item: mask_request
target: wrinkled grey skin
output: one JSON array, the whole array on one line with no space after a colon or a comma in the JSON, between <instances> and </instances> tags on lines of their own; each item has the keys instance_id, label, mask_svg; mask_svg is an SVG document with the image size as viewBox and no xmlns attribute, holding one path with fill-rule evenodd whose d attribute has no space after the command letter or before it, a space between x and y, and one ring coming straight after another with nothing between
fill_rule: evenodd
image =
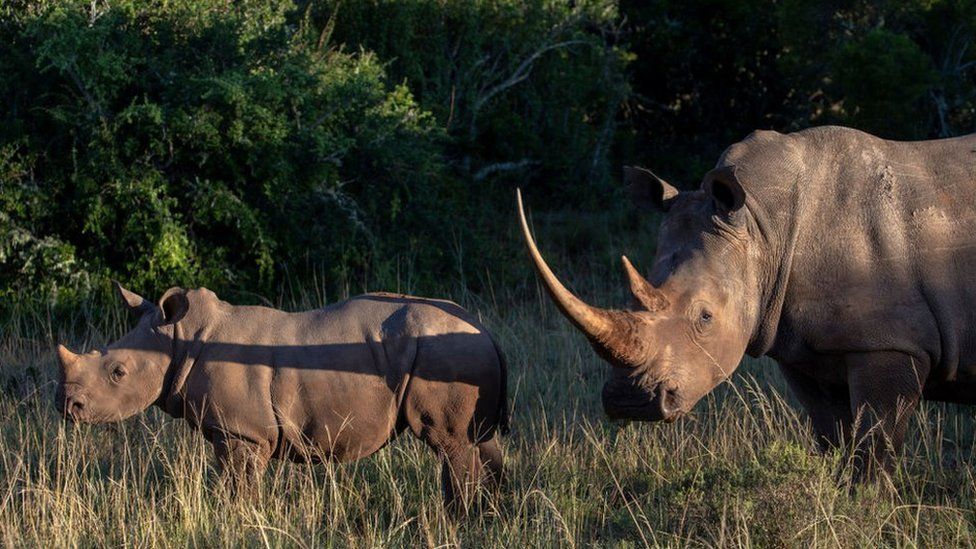
<instances>
[{"instance_id":1,"label":"wrinkled grey skin","mask_svg":"<svg viewBox=\"0 0 976 549\"><path fill-rule=\"evenodd\" d=\"M59 345L62 378L57 405L67 418L77 422L99 423L123 420L155 404L174 417L183 417L213 443L219 463L235 487L247 488L265 468L269 459L351 461L374 453L408 427L442 457L445 498L449 506L462 501L466 509L474 485L483 481L494 487L501 478L502 460L495 434L507 428L505 361L489 333L464 310L452 302L383 293L366 294L312 312L288 313L263 307L233 306L206 289L167 291L157 305L118 286L121 297L140 318L136 327L106 349L79 356Z\"/></svg>"},{"instance_id":2,"label":"wrinkled grey skin","mask_svg":"<svg viewBox=\"0 0 976 549\"><path fill-rule=\"evenodd\" d=\"M808 414L823 448L855 443L859 477L871 476L879 464L890 471L892 454L901 448L910 415L921 398L962 403L976 402L976 136L921 142L893 142L845 127L821 127L790 134L758 131L727 149L696 192L680 192L645 169L625 169L629 194L640 205L664 212L654 263L646 280L623 258L635 304L629 311L614 311L590 307L565 290L544 263L524 222L523 229L536 267L561 310L587 335L597 352L611 363L613 372L604 389L604 406L609 416L643 420L674 420L733 372L744 354L773 357Z\"/></svg>"}]
</instances>

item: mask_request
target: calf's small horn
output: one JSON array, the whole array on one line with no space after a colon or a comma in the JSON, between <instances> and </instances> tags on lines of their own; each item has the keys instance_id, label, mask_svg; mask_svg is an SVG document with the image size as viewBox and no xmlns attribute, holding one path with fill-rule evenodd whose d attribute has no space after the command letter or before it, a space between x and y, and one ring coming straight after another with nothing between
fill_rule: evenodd
<instances>
[{"instance_id":1,"label":"calf's small horn","mask_svg":"<svg viewBox=\"0 0 976 549\"><path fill-rule=\"evenodd\" d=\"M57 348L58 359L62 369L66 370L74 365L78 359L78 355L69 350L68 348L63 345L59 344Z\"/></svg>"}]
</instances>

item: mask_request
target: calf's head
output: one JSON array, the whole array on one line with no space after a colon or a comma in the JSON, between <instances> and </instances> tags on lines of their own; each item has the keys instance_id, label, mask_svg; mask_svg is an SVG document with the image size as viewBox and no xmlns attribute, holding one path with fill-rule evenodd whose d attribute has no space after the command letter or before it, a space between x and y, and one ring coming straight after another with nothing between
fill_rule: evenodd
<instances>
[{"instance_id":1,"label":"calf's head","mask_svg":"<svg viewBox=\"0 0 976 549\"><path fill-rule=\"evenodd\" d=\"M559 309L587 337L598 354L613 367L601 394L605 411L612 418L652 421L677 419L734 371L745 351L758 316L760 274L755 259L758 255L752 236L756 228L745 207L746 197L731 168L711 170L699 191L681 193L648 171L638 168L626 168L625 177L631 197L640 205L664 211L656 255L649 278L643 278L625 256L622 260L632 299L627 311L596 308L576 297L562 285L541 257L527 224L519 195L518 204L522 228L534 266Z\"/></svg>"},{"instance_id":2,"label":"calf's head","mask_svg":"<svg viewBox=\"0 0 976 549\"><path fill-rule=\"evenodd\" d=\"M116 283L117 292L130 310L139 317L137 325L120 339L105 348L78 355L60 344L57 351L61 370L61 376L55 404L65 418L75 422L102 423L123 420L147 408L160 398L171 362L173 343L173 326L186 312L188 305L185 291L176 287L167 291L157 305L126 289Z\"/></svg>"}]
</instances>

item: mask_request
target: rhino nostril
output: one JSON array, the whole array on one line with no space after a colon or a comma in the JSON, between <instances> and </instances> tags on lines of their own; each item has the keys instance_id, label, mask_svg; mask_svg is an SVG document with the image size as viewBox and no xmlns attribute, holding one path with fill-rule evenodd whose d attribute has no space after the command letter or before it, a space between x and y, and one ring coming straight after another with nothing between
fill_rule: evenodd
<instances>
[{"instance_id":1,"label":"rhino nostril","mask_svg":"<svg viewBox=\"0 0 976 549\"><path fill-rule=\"evenodd\" d=\"M663 417L666 418L670 417L675 411L675 398L674 391L663 387L659 387L657 400L659 409Z\"/></svg>"},{"instance_id":2,"label":"rhino nostril","mask_svg":"<svg viewBox=\"0 0 976 549\"><path fill-rule=\"evenodd\" d=\"M84 403L80 401L76 400L71 400L68 407L70 414L75 415L79 415L84 409Z\"/></svg>"}]
</instances>

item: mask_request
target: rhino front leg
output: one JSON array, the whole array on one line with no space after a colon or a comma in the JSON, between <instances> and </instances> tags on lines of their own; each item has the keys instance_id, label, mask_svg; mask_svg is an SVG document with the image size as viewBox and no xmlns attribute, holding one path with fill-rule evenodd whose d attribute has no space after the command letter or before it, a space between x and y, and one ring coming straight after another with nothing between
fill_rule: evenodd
<instances>
[{"instance_id":1,"label":"rhino front leg","mask_svg":"<svg viewBox=\"0 0 976 549\"><path fill-rule=\"evenodd\" d=\"M804 373L802 367L781 365L780 369L788 385L810 417L816 441L821 452L826 452L834 448L843 448L849 440L853 421L851 410L850 391L846 385L833 385L827 384Z\"/></svg>"},{"instance_id":2,"label":"rhino front leg","mask_svg":"<svg viewBox=\"0 0 976 549\"><path fill-rule=\"evenodd\" d=\"M881 471L892 473L895 456L901 451L909 421L920 400L929 369L928 362L899 352L853 353L846 357L851 400L851 409L856 430L854 453L855 480L871 480Z\"/></svg>"},{"instance_id":3,"label":"rhino front leg","mask_svg":"<svg viewBox=\"0 0 976 549\"><path fill-rule=\"evenodd\" d=\"M252 498L258 495L261 478L267 466L270 455L261 444L230 434L221 433L214 436L213 441L221 483L228 488L233 496L241 496L247 498Z\"/></svg>"}]
</instances>

